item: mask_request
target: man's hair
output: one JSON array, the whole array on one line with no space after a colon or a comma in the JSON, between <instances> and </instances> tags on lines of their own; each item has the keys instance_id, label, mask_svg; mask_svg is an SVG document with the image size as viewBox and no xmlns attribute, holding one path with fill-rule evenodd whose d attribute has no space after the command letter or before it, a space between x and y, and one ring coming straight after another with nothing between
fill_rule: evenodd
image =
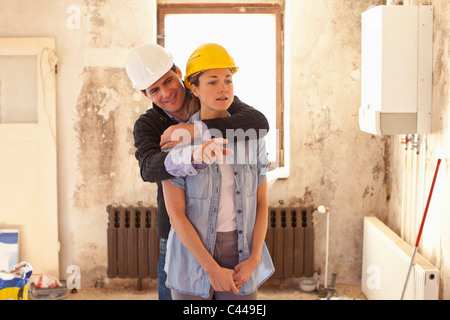
<instances>
[{"instance_id":1,"label":"man's hair","mask_svg":"<svg viewBox=\"0 0 450 320\"><path fill-rule=\"evenodd\" d=\"M172 67L173 68L169 69L176 73L177 72L177 68L175 64L174 63ZM146 90L142 90L141 89L142 93L146 94Z\"/></svg>"}]
</instances>

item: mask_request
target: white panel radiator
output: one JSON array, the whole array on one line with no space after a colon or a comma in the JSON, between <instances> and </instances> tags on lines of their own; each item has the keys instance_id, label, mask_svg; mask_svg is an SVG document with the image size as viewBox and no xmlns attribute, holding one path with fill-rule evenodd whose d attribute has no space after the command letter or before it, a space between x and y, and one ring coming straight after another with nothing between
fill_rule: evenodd
<instances>
[{"instance_id":1,"label":"white panel radiator","mask_svg":"<svg viewBox=\"0 0 450 320\"><path fill-rule=\"evenodd\" d=\"M363 259L362 274L362 290L368 300L400 300L402 293L414 248L401 239L400 237L375 217L366 217L364 221ZM415 257L415 264L411 272L404 298L406 300L438 300L439 281L440 275L439 270L435 267L421 255L417 253Z\"/></svg>"}]
</instances>

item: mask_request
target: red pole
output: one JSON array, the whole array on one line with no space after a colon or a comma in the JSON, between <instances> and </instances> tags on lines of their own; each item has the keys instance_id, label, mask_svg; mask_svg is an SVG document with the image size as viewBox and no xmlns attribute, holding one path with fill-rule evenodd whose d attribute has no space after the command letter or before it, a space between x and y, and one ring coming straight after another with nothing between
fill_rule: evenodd
<instances>
[{"instance_id":1,"label":"red pole","mask_svg":"<svg viewBox=\"0 0 450 320\"><path fill-rule=\"evenodd\" d=\"M441 163L442 159L438 159L438 161L431 187L429 196L427 202L424 214L422 220L421 224L417 237L415 245L416 248L417 246L418 248L421 237L424 225L429 207L433 192L435 184Z\"/></svg>"},{"instance_id":2,"label":"red pole","mask_svg":"<svg viewBox=\"0 0 450 320\"><path fill-rule=\"evenodd\" d=\"M417 237L415 246L411 260L405 283L403 289L401 297L402 301L405 294L408 282L414 261L415 256L417 252L421 237L428 210L429 206L432 196L439 169L442 160L438 158L438 161L431 187L430 192L424 213L419 231Z\"/></svg>"}]
</instances>

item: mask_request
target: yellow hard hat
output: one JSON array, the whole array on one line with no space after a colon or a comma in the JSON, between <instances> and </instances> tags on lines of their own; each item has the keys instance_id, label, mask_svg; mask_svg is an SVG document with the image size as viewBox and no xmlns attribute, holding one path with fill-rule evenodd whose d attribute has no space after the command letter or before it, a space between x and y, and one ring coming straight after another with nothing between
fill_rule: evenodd
<instances>
[{"instance_id":1,"label":"yellow hard hat","mask_svg":"<svg viewBox=\"0 0 450 320\"><path fill-rule=\"evenodd\" d=\"M224 47L214 43L207 43L201 45L193 52L188 60L186 67L186 75L184 80L186 88L190 89L190 83L188 80L189 76L199 72L211 69L226 68L230 68L233 74L237 72L239 68L236 65L233 59Z\"/></svg>"}]
</instances>

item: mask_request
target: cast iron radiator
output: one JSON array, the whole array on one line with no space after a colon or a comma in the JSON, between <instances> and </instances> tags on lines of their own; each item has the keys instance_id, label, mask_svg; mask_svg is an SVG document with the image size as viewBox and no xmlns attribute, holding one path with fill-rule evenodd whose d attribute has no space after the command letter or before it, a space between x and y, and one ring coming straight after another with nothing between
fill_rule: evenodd
<instances>
[{"instance_id":1,"label":"cast iron radiator","mask_svg":"<svg viewBox=\"0 0 450 320\"><path fill-rule=\"evenodd\" d=\"M118 206L108 205L107 209L109 220L107 232L108 258L107 277L112 278L138 278L138 287L141 288L141 279L146 278L157 279L157 266L159 258L159 240L156 228L156 218L157 208L152 206ZM281 205L274 207L269 207L268 213L269 219L266 242L276 270L273 276L274 278L307 277L313 276L314 270L314 231L312 219L314 207L285 206Z\"/></svg>"},{"instance_id":2,"label":"cast iron radiator","mask_svg":"<svg viewBox=\"0 0 450 320\"><path fill-rule=\"evenodd\" d=\"M269 207L269 214L268 229L266 239L266 244L271 255L275 268L274 278L308 277L312 277L314 273L314 231L312 219L314 210L314 206L287 206L281 205L279 206Z\"/></svg>"},{"instance_id":3,"label":"cast iron radiator","mask_svg":"<svg viewBox=\"0 0 450 320\"><path fill-rule=\"evenodd\" d=\"M159 258L159 238L157 234L156 223L157 206L119 206L107 205L107 211L109 216L109 220L107 232L108 260L107 275L110 278L138 278L138 289L141 290L141 279L146 278L157 279L157 266Z\"/></svg>"}]
</instances>

